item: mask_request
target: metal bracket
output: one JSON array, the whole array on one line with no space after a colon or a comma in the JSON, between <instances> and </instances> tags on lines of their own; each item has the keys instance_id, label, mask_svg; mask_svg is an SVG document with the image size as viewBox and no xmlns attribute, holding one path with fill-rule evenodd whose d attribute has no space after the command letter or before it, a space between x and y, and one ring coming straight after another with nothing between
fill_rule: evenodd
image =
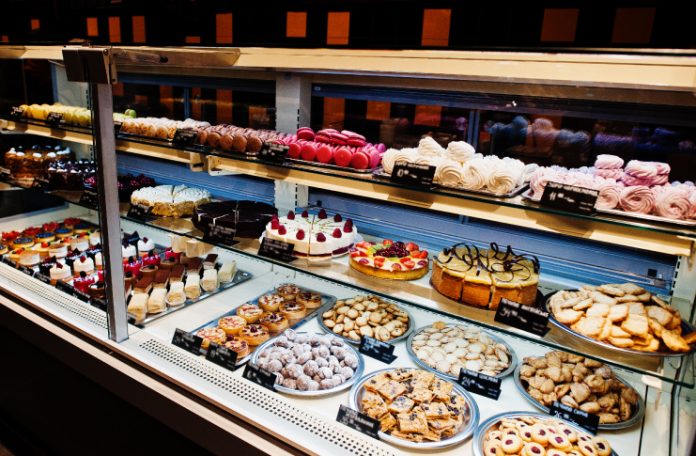
<instances>
[{"instance_id":1,"label":"metal bracket","mask_svg":"<svg viewBox=\"0 0 696 456\"><path fill-rule=\"evenodd\" d=\"M76 46L68 46L63 49L63 58L65 65L67 80L74 82L84 82L113 85L117 81L117 75L116 66L112 58L111 49L106 47Z\"/></svg>"},{"instance_id":2,"label":"metal bracket","mask_svg":"<svg viewBox=\"0 0 696 456\"><path fill-rule=\"evenodd\" d=\"M202 165L202 171L206 171L209 175L214 176L236 175L241 173L235 171L221 170L217 169L220 162L219 157L213 156L205 156L205 160L203 160ZM198 155L199 157L203 157L199 154L191 154L194 155Z\"/></svg>"}]
</instances>

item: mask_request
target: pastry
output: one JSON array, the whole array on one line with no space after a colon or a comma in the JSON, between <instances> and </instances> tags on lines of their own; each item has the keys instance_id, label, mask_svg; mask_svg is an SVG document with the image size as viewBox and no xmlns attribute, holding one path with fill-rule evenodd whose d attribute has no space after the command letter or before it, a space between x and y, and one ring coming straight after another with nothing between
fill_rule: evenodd
<instances>
[{"instance_id":1,"label":"pastry","mask_svg":"<svg viewBox=\"0 0 696 456\"><path fill-rule=\"evenodd\" d=\"M237 315L222 317L218 322L218 327L222 329L229 336L234 336L238 334L241 330L247 323L245 319Z\"/></svg>"},{"instance_id":2,"label":"pastry","mask_svg":"<svg viewBox=\"0 0 696 456\"><path fill-rule=\"evenodd\" d=\"M258 321L259 324L267 328L269 332L279 332L287 329L289 325L288 320L285 316L280 313L272 312L268 312L263 314L262 314Z\"/></svg>"},{"instance_id":3,"label":"pastry","mask_svg":"<svg viewBox=\"0 0 696 456\"><path fill-rule=\"evenodd\" d=\"M70 266L59 263L55 263L53 267L50 269L49 274L51 284L54 285L59 281L68 282L72 277L72 272Z\"/></svg>"},{"instance_id":4,"label":"pastry","mask_svg":"<svg viewBox=\"0 0 696 456\"><path fill-rule=\"evenodd\" d=\"M67 238L68 243L71 250L77 250L81 252L84 252L89 249L89 241L88 237L79 235L81 236L76 236Z\"/></svg>"},{"instance_id":5,"label":"pastry","mask_svg":"<svg viewBox=\"0 0 696 456\"><path fill-rule=\"evenodd\" d=\"M251 346L257 346L263 343L269 339L269 333L267 329L263 326L258 324L250 324L243 327L238 336L238 338L245 341Z\"/></svg>"},{"instance_id":6,"label":"pastry","mask_svg":"<svg viewBox=\"0 0 696 456\"><path fill-rule=\"evenodd\" d=\"M225 342L224 347L225 347L237 353L237 359L244 358L250 354L249 344L247 342L236 337L234 337Z\"/></svg>"},{"instance_id":7,"label":"pastry","mask_svg":"<svg viewBox=\"0 0 696 456\"><path fill-rule=\"evenodd\" d=\"M252 201L224 201L222 202L212 202L200 205L196 208L192 221L196 227L203 231L209 230L211 226L219 226L234 230L235 237L250 238L258 238L263 233L266 226L270 221L272 217L277 215L277 209L271 205L265 203Z\"/></svg>"},{"instance_id":8,"label":"pastry","mask_svg":"<svg viewBox=\"0 0 696 456\"><path fill-rule=\"evenodd\" d=\"M369 296L359 295L350 299L344 300L338 300L332 308L324 312L321 316L324 326L338 335L349 339L354 342L360 342L362 336L368 336L386 342L404 335L409 328L410 320L408 313L395 304L384 300L376 296Z\"/></svg>"},{"instance_id":9,"label":"pastry","mask_svg":"<svg viewBox=\"0 0 696 456\"><path fill-rule=\"evenodd\" d=\"M300 288L295 285L291 284L283 284L277 287L276 291L284 300L289 301L295 300L296 296L301 292Z\"/></svg>"},{"instance_id":10,"label":"pastry","mask_svg":"<svg viewBox=\"0 0 696 456\"><path fill-rule=\"evenodd\" d=\"M62 242L53 242L49 244L49 255L61 259L66 257L68 253L67 245Z\"/></svg>"},{"instance_id":11,"label":"pastry","mask_svg":"<svg viewBox=\"0 0 696 456\"><path fill-rule=\"evenodd\" d=\"M170 283L177 282L182 282L185 274L185 268L184 266L179 264L180 265L176 265L171 269L170 278Z\"/></svg>"},{"instance_id":12,"label":"pastry","mask_svg":"<svg viewBox=\"0 0 696 456\"><path fill-rule=\"evenodd\" d=\"M88 233L92 227L93 226L89 223L83 221L73 226L75 227L74 228L74 232L77 234L81 234Z\"/></svg>"},{"instance_id":13,"label":"pastry","mask_svg":"<svg viewBox=\"0 0 696 456\"><path fill-rule=\"evenodd\" d=\"M159 269L160 268L156 265L145 265L140 268L140 273L142 277L149 277L154 279L155 276Z\"/></svg>"},{"instance_id":14,"label":"pastry","mask_svg":"<svg viewBox=\"0 0 696 456\"><path fill-rule=\"evenodd\" d=\"M74 275L77 276L82 272L84 272L87 274L91 274L95 272L94 260L83 255L77 260L73 263L73 267Z\"/></svg>"},{"instance_id":15,"label":"pastry","mask_svg":"<svg viewBox=\"0 0 696 456\"><path fill-rule=\"evenodd\" d=\"M49 277L50 275L50 269L57 263L57 259L54 257L48 257L44 259L43 259L39 265L39 273L44 276Z\"/></svg>"},{"instance_id":16,"label":"pastry","mask_svg":"<svg viewBox=\"0 0 696 456\"><path fill-rule=\"evenodd\" d=\"M202 338L202 343L201 348L205 350L209 348L211 342L222 345L227 341L227 335L222 329L218 328L202 328L196 332L196 335Z\"/></svg>"},{"instance_id":17,"label":"pastry","mask_svg":"<svg viewBox=\"0 0 696 456\"><path fill-rule=\"evenodd\" d=\"M166 296L166 301L169 306L177 306L182 305L186 301L186 297L184 289L184 283L180 281L175 282L170 282L169 290Z\"/></svg>"},{"instance_id":18,"label":"pastry","mask_svg":"<svg viewBox=\"0 0 696 456\"><path fill-rule=\"evenodd\" d=\"M202 261L198 258L203 252L203 244L196 239L190 238L186 240L185 247L184 255L190 259L187 261L181 260L182 264L185 264L195 258L200 261L200 265L202 266Z\"/></svg>"},{"instance_id":19,"label":"pastry","mask_svg":"<svg viewBox=\"0 0 696 456\"><path fill-rule=\"evenodd\" d=\"M7 246L3 244L0 244L0 255L2 255L6 254L9 250Z\"/></svg>"},{"instance_id":20,"label":"pastry","mask_svg":"<svg viewBox=\"0 0 696 456\"><path fill-rule=\"evenodd\" d=\"M166 288L169 281L170 271L166 270L158 270L154 277L153 284L153 288Z\"/></svg>"},{"instance_id":21,"label":"pastry","mask_svg":"<svg viewBox=\"0 0 696 456\"><path fill-rule=\"evenodd\" d=\"M440 293L452 299L474 306L495 310L502 298L522 304L531 305L536 303L539 277L539 263L537 257L517 254L509 246L503 251L493 242L488 249L480 249L474 245L458 244L443 250L434 260L431 284Z\"/></svg>"},{"instance_id":22,"label":"pastry","mask_svg":"<svg viewBox=\"0 0 696 456\"><path fill-rule=\"evenodd\" d=\"M161 263L161 259L159 255L155 254L155 252L154 251L150 251L144 255L141 255L141 261L143 265L150 265L159 266Z\"/></svg>"},{"instance_id":23,"label":"pastry","mask_svg":"<svg viewBox=\"0 0 696 456\"><path fill-rule=\"evenodd\" d=\"M95 283L94 277L87 275L83 270L79 276L73 279L73 287L84 294L88 294L88 289L91 284Z\"/></svg>"},{"instance_id":24,"label":"pastry","mask_svg":"<svg viewBox=\"0 0 696 456\"><path fill-rule=\"evenodd\" d=\"M147 302L147 307L148 313L154 314L164 312L167 308L165 301L167 291L163 288L154 288L150 294L149 298Z\"/></svg>"},{"instance_id":25,"label":"pastry","mask_svg":"<svg viewBox=\"0 0 696 456\"><path fill-rule=\"evenodd\" d=\"M147 293L135 292L129 302L127 309L128 313L134 316L137 322L141 322L147 316L148 308L148 302L149 296Z\"/></svg>"},{"instance_id":26,"label":"pastry","mask_svg":"<svg viewBox=\"0 0 696 456\"><path fill-rule=\"evenodd\" d=\"M197 188L189 188L184 185L173 186L171 185L162 185L155 187L145 187L134 191L131 195L131 204L152 207L152 214L160 216L183 217L192 215L195 208L200 205L209 202L211 197L210 193L206 190Z\"/></svg>"},{"instance_id":27,"label":"pastry","mask_svg":"<svg viewBox=\"0 0 696 456\"><path fill-rule=\"evenodd\" d=\"M305 317L307 313L306 307L298 302L294 301L285 301L279 305L279 311L287 320L294 321L299 320Z\"/></svg>"},{"instance_id":28,"label":"pastry","mask_svg":"<svg viewBox=\"0 0 696 456\"><path fill-rule=\"evenodd\" d=\"M414 280L424 276L429 270L428 251L420 250L417 244L410 242L406 244L400 241L394 242L385 239L381 244L365 241L357 243L350 253L350 266L354 269L371 276L399 280Z\"/></svg>"},{"instance_id":29,"label":"pastry","mask_svg":"<svg viewBox=\"0 0 696 456\"><path fill-rule=\"evenodd\" d=\"M260 317L264 313L259 307L252 304L245 304L238 307L236 312L238 316L240 316L246 320L248 324L256 323Z\"/></svg>"},{"instance_id":30,"label":"pastry","mask_svg":"<svg viewBox=\"0 0 696 456\"><path fill-rule=\"evenodd\" d=\"M218 274L217 270L213 269L204 270L203 276L200 282L201 287L204 291L209 292L215 291L219 286L218 278Z\"/></svg>"},{"instance_id":31,"label":"pastry","mask_svg":"<svg viewBox=\"0 0 696 456\"><path fill-rule=\"evenodd\" d=\"M56 238L60 240L65 239L73 235L73 229L69 227L65 226L55 230L55 234Z\"/></svg>"},{"instance_id":32,"label":"pastry","mask_svg":"<svg viewBox=\"0 0 696 456\"><path fill-rule=\"evenodd\" d=\"M146 237L141 238L143 239L138 240L137 245L138 254L142 257L140 258L145 257L154 252L155 246L154 242L150 239Z\"/></svg>"},{"instance_id":33,"label":"pastry","mask_svg":"<svg viewBox=\"0 0 696 456\"><path fill-rule=\"evenodd\" d=\"M203 266L204 270L213 269L215 268L217 261L218 255L212 253L207 255L203 262Z\"/></svg>"},{"instance_id":34,"label":"pastry","mask_svg":"<svg viewBox=\"0 0 696 456\"><path fill-rule=\"evenodd\" d=\"M141 293L148 293L152 290L153 284L153 276L146 276L148 277L143 277L138 280L137 281L134 288L135 291Z\"/></svg>"},{"instance_id":35,"label":"pastry","mask_svg":"<svg viewBox=\"0 0 696 456\"><path fill-rule=\"evenodd\" d=\"M26 249L31 247L33 246L35 242L34 242L33 238L27 237L17 237L13 242L13 246L15 249L22 248Z\"/></svg>"},{"instance_id":36,"label":"pastry","mask_svg":"<svg viewBox=\"0 0 696 456\"><path fill-rule=\"evenodd\" d=\"M498 376L510 366L513 357L506 345L500 343L478 327L462 323L455 325L442 322L436 322L431 325L420 330L412 339L411 348L416 357L419 361L451 378L458 379L461 369L479 372L491 376Z\"/></svg>"},{"instance_id":37,"label":"pastry","mask_svg":"<svg viewBox=\"0 0 696 456\"><path fill-rule=\"evenodd\" d=\"M233 260L229 261L224 261L221 266L218 272L218 278L221 283L227 283L231 282L234 278L236 274L237 270L236 262Z\"/></svg>"},{"instance_id":38,"label":"pastry","mask_svg":"<svg viewBox=\"0 0 696 456\"><path fill-rule=\"evenodd\" d=\"M320 307L322 303L322 298L321 294L313 292L304 291L297 294L296 301L300 304L304 305L308 309L315 309Z\"/></svg>"},{"instance_id":39,"label":"pastry","mask_svg":"<svg viewBox=\"0 0 696 456\"><path fill-rule=\"evenodd\" d=\"M32 267L37 265L41 262L41 257L40 253L34 250L30 249L26 249L20 254L18 264L23 266Z\"/></svg>"},{"instance_id":40,"label":"pastry","mask_svg":"<svg viewBox=\"0 0 696 456\"><path fill-rule=\"evenodd\" d=\"M186 269L188 274L196 274L196 275L200 273L202 266L202 261L200 258L194 257L190 257L187 262L186 265Z\"/></svg>"},{"instance_id":41,"label":"pastry","mask_svg":"<svg viewBox=\"0 0 696 456\"><path fill-rule=\"evenodd\" d=\"M135 246L129 243L125 242L122 245L122 258L124 259L128 259L133 258L137 256L137 251Z\"/></svg>"},{"instance_id":42,"label":"pastry","mask_svg":"<svg viewBox=\"0 0 696 456\"><path fill-rule=\"evenodd\" d=\"M277 312L280 305L284 300L280 295L276 294L266 294L259 297L258 302L259 306L266 312Z\"/></svg>"},{"instance_id":43,"label":"pastry","mask_svg":"<svg viewBox=\"0 0 696 456\"><path fill-rule=\"evenodd\" d=\"M192 299L197 299L201 294L200 280L200 276L196 274L188 274L186 280L184 290L187 298Z\"/></svg>"},{"instance_id":44,"label":"pastry","mask_svg":"<svg viewBox=\"0 0 696 456\"><path fill-rule=\"evenodd\" d=\"M105 299L105 285L104 281L100 279L96 282L88 286L88 291L89 295L93 298L101 299Z\"/></svg>"},{"instance_id":45,"label":"pastry","mask_svg":"<svg viewBox=\"0 0 696 456\"><path fill-rule=\"evenodd\" d=\"M41 232L37 234L34 238L37 243L49 243L53 242L56 238L55 233L51 232Z\"/></svg>"}]
</instances>

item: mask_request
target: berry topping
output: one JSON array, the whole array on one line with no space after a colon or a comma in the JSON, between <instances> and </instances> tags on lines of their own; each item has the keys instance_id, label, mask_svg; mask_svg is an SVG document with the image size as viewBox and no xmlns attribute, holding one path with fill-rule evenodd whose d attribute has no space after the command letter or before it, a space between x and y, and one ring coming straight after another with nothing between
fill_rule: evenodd
<instances>
[{"instance_id":1,"label":"berry topping","mask_svg":"<svg viewBox=\"0 0 696 456\"><path fill-rule=\"evenodd\" d=\"M326 240L326 236L322 233L318 233L316 237L317 241L320 242L325 242Z\"/></svg>"},{"instance_id":2,"label":"berry topping","mask_svg":"<svg viewBox=\"0 0 696 456\"><path fill-rule=\"evenodd\" d=\"M418 245L412 242L409 242L406 246L405 248L410 252L419 250L419 249Z\"/></svg>"},{"instance_id":3,"label":"berry topping","mask_svg":"<svg viewBox=\"0 0 696 456\"><path fill-rule=\"evenodd\" d=\"M382 244L386 246L389 246L393 244L394 242L392 240L386 239L384 240L383 240Z\"/></svg>"},{"instance_id":4,"label":"berry topping","mask_svg":"<svg viewBox=\"0 0 696 456\"><path fill-rule=\"evenodd\" d=\"M278 219L275 219L271 220L271 229L275 230L279 229L280 225L280 223Z\"/></svg>"},{"instance_id":5,"label":"berry topping","mask_svg":"<svg viewBox=\"0 0 696 456\"><path fill-rule=\"evenodd\" d=\"M368 260L365 258L360 258L358 261L357 259L358 263L365 265L369 264L369 260Z\"/></svg>"},{"instance_id":6,"label":"berry topping","mask_svg":"<svg viewBox=\"0 0 696 456\"><path fill-rule=\"evenodd\" d=\"M428 265L428 262L424 260L419 260L417 264L420 266L424 267Z\"/></svg>"},{"instance_id":7,"label":"berry topping","mask_svg":"<svg viewBox=\"0 0 696 456\"><path fill-rule=\"evenodd\" d=\"M342 237L342 233L340 229L339 228L335 228L332 234L333 237L336 238L340 238Z\"/></svg>"},{"instance_id":8,"label":"berry topping","mask_svg":"<svg viewBox=\"0 0 696 456\"><path fill-rule=\"evenodd\" d=\"M301 215L304 218L308 218L309 216L309 212L306 210L304 210Z\"/></svg>"},{"instance_id":9,"label":"berry topping","mask_svg":"<svg viewBox=\"0 0 696 456\"><path fill-rule=\"evenodd\" d=\"M376 256L375 258L374 256L374 263L376 267L381 268L384 264L386 259L385 258L385 257Z\"/></svg>"},{"instance_id":10,"label":"berry topping","mask_svg":"<svg viewBox=\"0 0 696 456\"><path fill-rule=\"evenodd\" d=\"M321 219L325 219L327 218L327 214L325 210L323 209L321 209L318 214L318 218Z\"/></svg>"},{"instance_id":11,"label":"berry topping","mask_svg":"<svg viewBox=\"0 0 696 456\"><path fill-rule=\"evenodd\" d=\"M415 267L415 263L412 260L408 259L406 261L402 261L402 263L405 267L409 269L413 269Z\"/></svg>"},{"instance_id":12,"label":"berry topping","mask_svg":"<svg viewBox=\"0 0 696 456\"><path fill-rule=\"evenodd\" d=\"M386 257L392 257L403 258L409 256L409 252L405 248L404 244L401 242L392 243L392 241L386 241L380 246L376 246L377 250L373 254Z\"/></svg>"},{"instance_id":13,"label":"berry topping","mask_svg":"<svg viewBox=\"0 0 696 456\"><path fill-rule=\"evenodd\" d=\"M342 221L342 216L339 214L335 214L334 219L335 223L336 221L337 223Z\"/></svg>"},{"instance_id":14,"label":"berry topping","mask_svg":"<svg viewBox=\"0 0 696 456\"><path fill-rule=\"evenodd\" d=\"M392 271L401 271L403 269L401 264L397 263L393 263L395 264L392 264Z\"/></svg>"},{"instance_id":15,"label":"berry topping","mask_svg":"<svg viewBox=\"0 0 696 456\"><path fill-rule=\"evenodd\" d=\"M296 234L296 238L299 240L303 240L305 238L305 234L304 230L300 229L301 230L298 230Z\"/></svg>"},{"instance_id":16,"label":"berry topping","mask_svg":"<svg viewBox=\"0 0 696 456\"><path fill-rule=\"evenodd\" d=\"M295 214L292 210L288 212L287 217L290 220L294 220L295 218Z\"/></svg>"},{"instance_id":17,"label":"berry topping","mask_svg":"<svg viewBox=\"0 0 696 456\"><path fill-rule=\"evenodd\" d=\"M287 232L287 230L284 225L280 225L278 229L278 233L281 235L285 235Z\"/></svg>"},{"instance_id":18,"label":"berry topping","mask_svg":"<svg viewBox=\"0 0 696 456\"><path fill-rule=\"evenodd\" d=\"M86 258L83 254L80 258L80 262L84 263L86 260Z\"/></svg>"}]
</instances>

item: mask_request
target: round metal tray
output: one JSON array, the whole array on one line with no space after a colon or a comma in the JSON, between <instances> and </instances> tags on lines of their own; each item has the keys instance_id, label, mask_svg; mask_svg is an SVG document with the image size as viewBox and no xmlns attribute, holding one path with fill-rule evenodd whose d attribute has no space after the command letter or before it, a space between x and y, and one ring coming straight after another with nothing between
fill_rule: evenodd
<instances>
[{"instance_id":1,"label":"round metal tray","mask_svg":"<svg viewBox=\"0 0 696 456\"><path fill-rule=\"evenodd\" d=\"M409 355L415 363L424 369L430 371L447 378L456 381L458 380L458 376L454 376L448 373L444 373L436 369L431 367L417 357L412 347L413 338L425 329L430 327L431 325L422 327L410 334L406 342L406 347ZM510 356L510 365L504 370L494 377L498 378L503 378L513 372L518 362L517 355L510 345L498 337L486 331L482 330L482 331L497 343L504 345L507 349ZM452 325L456 326L456 324L447 324ZM468 325L475 326L475 325L468 324Z\"/></svg>"},{"instance_id":2,"label":"round metal tray","mask_svg":"<svg viewBox=\"0 0 696 456\"><path fill-rule=\"evenodd\" d=\"M645 404L642 396L622 378L615 374L616 378L622 383L628 387L632 388L636 393L639 399L638 400L637 407L632 416L632 417L627 420L617 423L598 424L598 429L605 430L616 430L628 428L633 426L641 421L645 412ZM523 364L519 364L515 370L513 376L515 384L522 396L526 398L532 405L545 412L549 413L549 408L540 403L529 394L524 386L520 377L520 371Z\"/></svg>"},{"instance_id":3,"label":"round metal tray","mask_svg":"<svg viewBox=\"0 0 696 456\"><path fill-rule=\"evenodd\" d=\"M348 380L340 385L330 389L311 391L303 391L291 389L275 383L275 389L279 392L290 395L306 397L318 397L330 395L347 389L357 381L363 375L365 363L361 354L353 347L348 344L343 345L354 354L358 360L358 365L354 372L354 375ZM256 348L251 356L250 363L258 365L258 359L263 350L273 345L278 339L272 338ZM311 335L315 334L322 336L325 334L311 333L298 333L296 334Z\"/></svg>"},{"instance_id":4,"label":"round metal tray","mask_svg":"<svg viewBox=\"0 0 696 456\"><path fill-rule=\"evenodd\" d=\"M392 436L383 432L379 431L379 435L380 439L394 445L417 450L429 450L447 448L461 443L471 436L478 424L479 418L479 412L478 407L472 396L459 385L451 381L453 385L453 391L463 396L466 401L470 411L469 420L455 436L438 442L412 442ZM364 384L373 377L381 373L398 369L398 367L391 367L372 372L364 377L354 384L349 395L349 406L354 409L360 411L359 405L364 391ZM402 368L400 369L417 370L416 368ZM440 378L445 378L439 375Z\"/></svg>"},{"instance_id":5,"label":"round metal tray","mask_svg":"<svg viewBox=\"0 0 696 456\"><path fill-rule=\"evenodd\" d=\"M506 412L494 415L480 424L475 431L472 443L475 456L488 456L483 454L483 446L485 435L490 428L498 422L505 418L513 418L525 416L536 417L542 419L548 419L562 422L577 432L581 432L591 436L591 434L587 431L573 423L538 412ZM612 456L618 456L616 452L612 449Z\"/></svg>"},{"instance_id":6,"label":"round metal tray","mask_svg":"<svg viewBox=\"0 0 696 456\"><path fill-rule=\"evenodd\" d=\"M322 330L339 338L351 344L355 345L360 344L360 342L341 335L336 334L324 324L322 316L325 312L333 308L338 303L334 302L325 305L320 308L317 313L317 317L318 323ZM387 341L388 343L392 344L405 339L412 333L415 327L415 321L412 315L403 306L392 301L379 297L383 300L394 304L408 315L409 319L409 323L406 331L402 335Z\"/></svg>"},{"instance_id":7,"label":"round metal tray","mask_svg":"<svg viewBox=\"0 0 696 456\"><path fill-rule=\"evenodd\" d=\"M567 333L577 338L597 346L609 349L618 352L635 355L654 357L681 357L689 355L696 352L696 346L690 345L691 349L687 352L652 352L636 350L628 348L617 347L609 343L592 338L578 333L556 319L551 310L549 302L551 298L556 292L547 295L544 299L544 307L549 313L549 321L555 326ZM693 332L695 328L682 319L682 334ZM572 289L570 290L558 290L561 291L579 291Z\"/></svg>"}]
</instances>

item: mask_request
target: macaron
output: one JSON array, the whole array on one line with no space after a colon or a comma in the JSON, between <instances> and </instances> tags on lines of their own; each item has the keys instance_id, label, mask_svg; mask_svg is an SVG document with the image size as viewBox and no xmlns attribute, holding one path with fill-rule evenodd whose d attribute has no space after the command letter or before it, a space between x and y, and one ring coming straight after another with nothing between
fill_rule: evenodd
<instances>
[{"instance_id":1,"label":"macaron","mask_svg":"<svg viewBox=\"0 0 696 456\"><path fill-rule=\"evenodd\" d=\"M355 169L367 169L369 165L370 161L369 157L365 152L359 151L352 155L350 166Z\"/></svg>"},{"instance_id":2,"label":"macaron","mask_svg":"<svg viewBox=\"0 0 696 456\"><path fill-rule=\"evenodd\" d=\"M298 129L296 134L297 138L302 139L309 140L313 140L315 136L314 132L311 128L307 127L303 127Z\"/></svg>"},{"instance_id":3,"label":"macaron","mask_svg":"<svg viewBox=\"0 0 696 456\"><path fill-rule=\"evenodd\" d=\"M301 154L302 144L298 142L293 142L288 145L289 149L288 150L288 155L287 153L288 158L296 159L300 158Z\"/></svg>"},{"instance_id":4,"label":"macaron","mask_svg":"<svg viewBox=\"0 0 696 456\"><path fill-rule=\"evenodd\" d=\"M339 166L348 167L351 163L352 158L353 154L347 147L341 147L336 150L333 156L335 164Z\"/></svg>"},{"instance_id":5,"label":"macaron","mask_svg":"<svg viewBox=\"0 0 696 456\"><path fill-rule=\"evenodd\" d=\"M316 160L321 163L329 163L333 160L334 150L328 145L324 144L319 146L317 150L316 156Z\"/></svg>"},{"instance_id":6,"label":"macaron","mask_svg":"<svg viewBox=\"0 0 696 456\"><path fill-rule=\"evenodd\" d=\"M301 159L307 161L314 161L317 154L317 147L313 143L309 142L302 146L301 151Z\"/></svg>"},{"instance_id":7,"label":"macaron","mask_svg":"<svg viewBox=\"0 0 696 456\"><path fill-rule=\"evenodd\" d=\"M329 144L334 143L329 135L321 134L317 133L319 134L315 135L314 141L322 143L326 143Z\"/></svg>"}]
</instances>

